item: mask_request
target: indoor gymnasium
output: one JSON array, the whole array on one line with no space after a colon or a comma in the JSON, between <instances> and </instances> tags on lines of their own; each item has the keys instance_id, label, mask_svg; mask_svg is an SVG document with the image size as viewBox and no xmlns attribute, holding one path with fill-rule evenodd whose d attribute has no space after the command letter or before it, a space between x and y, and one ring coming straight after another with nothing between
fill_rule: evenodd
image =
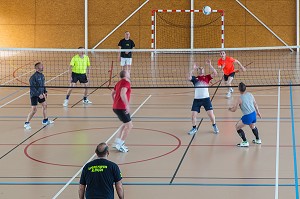
<instances>
[{"instance_id":1,"label":"indoor gymnasium","mask_svg":"<svg viewBox=\"0 0 300 199\"><path fill-rule=\"evenodd\" d=\"M179 198L234 199L270 198L279 199L299 199L299 180L298 171L300 127L300 31L299 0L228 0L224 1L212 0L167 0L163 1L155 0L50 0L1 0L0 18L0 125L2 129L0 137L0 199L28 199L51 198L55 199L94 198L163 199ZM111 167L104 164L89 166L93 161L108 161L115 166L109 178L103 174ZM110 190L106 196L101 190Z\"/></svg>"}]
</instances>

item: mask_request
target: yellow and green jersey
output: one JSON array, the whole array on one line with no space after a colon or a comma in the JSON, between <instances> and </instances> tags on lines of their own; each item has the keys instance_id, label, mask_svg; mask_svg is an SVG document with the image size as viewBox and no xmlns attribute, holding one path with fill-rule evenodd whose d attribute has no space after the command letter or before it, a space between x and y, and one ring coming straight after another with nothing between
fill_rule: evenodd
<instances>
[{"instance_id":1,"label":"yellow and green jersey","mask_svg":"<svg viewBox=\"0 0 300 199\"><path fill-rule=\"evenodd\" d=\"M78 54L74 56L71 60L70 64L72 67L72 72L76 73L77 74L86 74L87 67L91 66L90 65L90 61L88 56L86 55L82 56L84 57L82 59Z\"/></svg>"}]
</instances>

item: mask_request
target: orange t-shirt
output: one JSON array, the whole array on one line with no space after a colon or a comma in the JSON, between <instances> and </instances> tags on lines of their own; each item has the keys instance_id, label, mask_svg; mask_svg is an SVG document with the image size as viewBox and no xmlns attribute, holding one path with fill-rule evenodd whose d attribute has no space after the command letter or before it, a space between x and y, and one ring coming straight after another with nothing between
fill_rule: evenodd
<instances>
[{"instance_id":1,"label":"orange t-shirt","mask_svg":"<svg viewBox=\"0 0 300 199\"><path fill-rule=\"evenodd\" d=\"M218 66L221 67L224 65L226 66L223 69L224 74L227 75L228 75L234 72L235 71L234 68L234 64L233 64L235 60L234 58L227 56L226 55L225 61L224 59L223 61L221 57L218 61Z\"/></svg>"}]
</instances>

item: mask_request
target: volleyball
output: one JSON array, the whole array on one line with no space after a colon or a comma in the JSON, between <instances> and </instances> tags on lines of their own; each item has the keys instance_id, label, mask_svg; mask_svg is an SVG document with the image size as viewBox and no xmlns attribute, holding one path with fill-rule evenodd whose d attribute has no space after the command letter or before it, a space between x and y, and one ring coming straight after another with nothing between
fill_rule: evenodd
<instances>
[{"instance_id":1,"label":"volleyball","mask_svg":"<svg viewBox=\"0 0 300 199\"><path fill-rule=\"evenodd\" d=\"M210 9L212 8L208 6L204 6L202 10L203 12L203 14L207 15L211 14L212 9Z\"/></svg>"}]
</instances>

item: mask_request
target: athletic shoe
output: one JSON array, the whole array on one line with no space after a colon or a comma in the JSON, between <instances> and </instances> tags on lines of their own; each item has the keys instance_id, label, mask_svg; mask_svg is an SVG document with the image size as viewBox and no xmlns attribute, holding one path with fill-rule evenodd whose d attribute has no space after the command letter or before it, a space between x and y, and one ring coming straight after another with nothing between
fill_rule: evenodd
<instances>
[{"instance_id":1,"label":"athletic shoe","mask_svg":"<svg viewBox=\"0 0 300 199\"><path fill-rule=\"evenodd\" d=\"M229 90L229 92L233 93L234 91L232 87L230 87Z\"/></svg>"},{"instance_id":2,"label":"athletic shoe","mask_svg":"<svg viewBox=\"0 0 300 199\"><path fill-rule=\"evenodd\" d=\"M29 121L27 124L27 121L24 125L24 127L26 130L30 130L31 128Z\"/></svg>"},{"instance_id":3,"label":"athletic shoe","mask_svg":"<svg viewBox=\"0 0 300 199\"><path fill-rule=\"evenodd\" d=\"M124 145L125 144L122 145L118 144L117 143L115 148L119 151L123 153L125 153L129 151L128 149L129 148Z\"/></svg>"},{"instance_id":4,"label":"athletic shoe","mask_svg":"<svg viewBox=\"0 0 300 199\"><path fill-rule=\"evenodd\" d=\"M219 130L216 124L215 125L211 125L213 126L213 130L215 134L218 134L219 132Z\"/></svg>"},{"instance_id":5,"label":"athletic shoe","mask_svg":"<svg viewBox=\"0 0 300 199\"><path fill-rule=\"evenodd\" d=\"M231 92L228 92L226 95L227 98L230 98L231 96Z\"/></svg>"},{"instance_id":6,"label":"athletic shoe","mask_svg":"<svg viewBox=\"0 0 300 199\"><path fill-rule=\"evenodd\" d=\"M45 125L51 124L55 122L53 121L48 119L48 120L45 121L44 119L42 122L42 124Z\"/></svg>"},{"instance_id":7,"label":"athletic shoe","mask_svg":"<svg viewBox=\"0 0 300 199\"><path fill-rule=\"evenodd\" d=\"M257 144L261 144L261 142L262 144L261 139L256 139L252 140L252 143Z\"/></svg>"},{"instance_id":8,"label":"athletic shoe","mask_svg":"<svg viewBox=\"0 0 300 199\"><path fill-rule=\"evenodd\" d=\"M87 99L85 100L83 100L83 104L92 104L92 102Z\"/></svg>"},{"instance_id":9,"label":"athletic shoe","mask_svg":"<svg viewBox=\"0 0 300 199\"><path fill-rule=\"evenodd\" d=\"M112 144L112 147L117 149L117 145L118 145L122 146L122 145L115 142ZM128 149L128 147L123 144L123 146L123 147Z\"/></svg>"},{"instance_id":10,"label":"athletic shoe","mask_svg":"<svg viewBox=\"0 0 300 199\"><path fill-rule=\"evenodd\" d=\"M239 147L249 147L249 142L247 141L243 141L240 143L236 145Z\"/></svg>"},{"instance_id":11,"label":"athletic shoe","mask_svg":"<svg viewBox=\"0 0 300 199\"><path fill-rule=\"evenodd\" d=\"M65 99L63 105L65 107L69 106L68 105L69 100L67 99Z\"/></svg>"},{"instance_id":12,"label":"athletic shoe","mask_svg":"<svg viewBox=\"0 0 300 199\"><path fill-rule=\"evenodd\" d=\"M193 135L197 132L197 128L192 128L188 133L189 135Z\"/></svg>"}]
</instances>

